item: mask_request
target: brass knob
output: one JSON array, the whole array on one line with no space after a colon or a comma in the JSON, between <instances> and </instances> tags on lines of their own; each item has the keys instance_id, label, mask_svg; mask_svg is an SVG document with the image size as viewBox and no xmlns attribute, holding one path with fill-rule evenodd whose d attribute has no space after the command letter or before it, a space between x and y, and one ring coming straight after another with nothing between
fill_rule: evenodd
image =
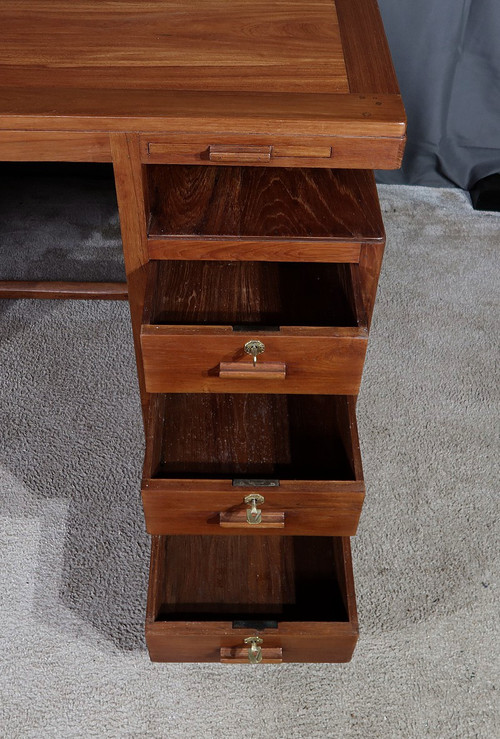
<instances>
[{"instance_id":1,"label":"brass knob","mask_svg":"<svg viewBox=\"0 0 500 739\"><path fill-rule=\"evenodd\" d=\"M262 649L260 645L264 642L262 638L253 636L254 637L248 637L244 639L244 643L250 646L248 652L248 659L251 664L259 664L262 660Z\"/></svg>"},{"instance_id":2,"label":"brass knob","mask_svg":"<svg viewBox=\"0 0 500 739\"><path fill-rule=\"evenodd\" d=\"M262 342L258 340L252 339L247 342L244 346L244 351L253 357L253 364L256 365L258 355L263 353L265 350L265 346Z\"/></svg>"},{"instance_id":3,"label":"brass knob","mask_svg":"<svg viewBox=\"0 0 500 739\"><path fill-rule=\"evenodd\" d=\"M256 507L259 505L261 505L265 502L265 498L261 495L256 493L248 494L244 499L244 503L251 507L247 511L247 523L252 524L260 524L262 521L262 511Z\"/></svg>"}]
</instances>

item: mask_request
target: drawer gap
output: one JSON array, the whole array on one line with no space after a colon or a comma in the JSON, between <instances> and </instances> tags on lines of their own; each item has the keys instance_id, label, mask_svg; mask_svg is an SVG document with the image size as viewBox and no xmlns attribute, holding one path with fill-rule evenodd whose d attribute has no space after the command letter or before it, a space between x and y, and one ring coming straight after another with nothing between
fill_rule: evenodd
<instances>
[{"instance_id":1,"label":"drawer gap","mask_svg":"<svg viewBox=\"0 0 500 739\"><path fill-rule=\"evenodd\" d=\"M261 631L267 629L278 629L278 621L274 620L261 621L253 620L237 620L232 623L232 629L241 629L256 630Z\"/></svg>"},{"instance_id":2,"label":"drawer gap","mask_svg":"<svg viewBox=\"0 0 500 739\"><path fill-rule=\"evenodd\" d=\"M359 265L354 264L283 262L218 261L186 260L158 260L150 265L144 322L155 325L226 326L233 327L233 331L246 331L250 330L277 331L283 326L312 327L365 327L366 321L360 295Z\"/></svg>"},{"instance_id":3,"label":"drawer gap","mask_svg":"<svg viewBox=\"0 0 500 739\"><path fill-rule=\"evenodd\" d=\"M152 412L148 434L149 461L144 477L160 479L211 479L232 480L246 478L257 480L361 480L361 463L355 425L355 398L341 396L228 393L176 393L159 396Z\"/></svg>"},{"instance_id":4,"label":"drawer gap","mask_svg":"<svg viewBox=\"0 0 500 739\"><path fill-rule=\"evenodd\" d=\"M240 622L271 621L277 624L284 622L321 621L348 622L349 616L343 596L335 549L338 544L336 537L250 537L175 536L163 538L161 574L156 621L217 621Z\"/></svg>"}]
</instances>

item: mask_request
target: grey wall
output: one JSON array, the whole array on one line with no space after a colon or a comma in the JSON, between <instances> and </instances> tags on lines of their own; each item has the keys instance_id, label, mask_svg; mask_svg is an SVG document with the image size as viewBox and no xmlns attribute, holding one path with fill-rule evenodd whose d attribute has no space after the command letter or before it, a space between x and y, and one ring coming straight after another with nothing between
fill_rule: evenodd
<instances>
[{"instance_id":1,"label":"grey wall","mask_svg":"<svg viewBox=\"0 0 500 739\"><path fill-rule=\"evenodd\" d=\"M466 189L479 179L500 170L500 0L378 0L408 116L408 142L402 170L395 172L378 172L377 177L380 182L445 186L456 185Z\"/></svg>"}]
</instances>

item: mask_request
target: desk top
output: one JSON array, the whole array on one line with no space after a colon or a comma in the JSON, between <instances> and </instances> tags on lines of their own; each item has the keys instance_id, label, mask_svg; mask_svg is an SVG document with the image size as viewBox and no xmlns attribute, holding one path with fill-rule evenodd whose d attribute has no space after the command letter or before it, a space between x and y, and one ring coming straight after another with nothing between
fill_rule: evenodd
<instances>
[{"instance_id":1,"label":"desk top","mask_svg":"<svg viewBox=\"0 0 500 739\"><path fill-rule=\"evenodd\" d=\"M405 118L376 0L4 0L0 5L0 129L47 130L157 131L282 133L289 135L319 135L404 137Z\"/></svg>"}]
</instances>

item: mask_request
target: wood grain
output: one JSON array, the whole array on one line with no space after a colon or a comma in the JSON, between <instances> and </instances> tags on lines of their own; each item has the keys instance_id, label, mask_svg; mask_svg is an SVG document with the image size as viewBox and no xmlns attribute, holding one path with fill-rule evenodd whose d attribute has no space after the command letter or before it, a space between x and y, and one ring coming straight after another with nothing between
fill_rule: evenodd
<instances>
[{"instance_id":1,"label":"wood grain","mask_svg":"<svg viewBox=\"0 0 500 739\"><path fill-rule=\"evenodd\" d=\"M350 558L349 540L324 537L153 537L146 638L151 658L158 661L220 661L220 649L242 648L245 636L260 635L265 648L282 649L283 662L312 662L349 661L357 639L357 624ZM276 628L258 628L257 623L263 620L276 620ZM249 622L248 628L233 628L236 620Z\"/></svg>"},{"instance_id":2,"label":"wood grain","mask_svg":"<svg viewBox=\"0 0 500 739\"><path fill-rule=\"evenodd\" d=\"M109 134L93 132L87 133L63 132L50 132L2 131L0 135L0 161L30 162L39 161L94 162L112 162Z\"/></svg>"},{"instance_id":3,"label":"wood grain","mask_svg":"<svg viewBox=\"0 0 500 739\"><path fill-rule=\"evenodd\" d=\"M94 299L127 300L128 290L126 283L69 282L39 281L0 281L0 299L10 298L19 299L27 298L46 299Z\"/></svg>"},{"instance_id":4,"label":"wood grain","mask_svg":"<svg viewBox=\"0 0 500 739\"><path fill-rule=\"evenodd\" d=\"M148 264L148 293L145 305L144 323L160 325L221 325L261 327L296 326L356 327L364 325L363 316L358 313L354 293L358 290L359 270L356 265L340 264L216 261L159 261Z\"/></svg>"},{"instance_id":5,"label":"wood grain","mask_svg":"<svg viewBox=\"0 0 500 739\"><path fill-rule=\"evenodd\" d=\"M230 392L331 393L351 395L358 394L367 342L366 321L358 284L358 265L249 262L195 262L151 263L141 340L146 387L149 392ZM278 384L276 374L271 377L253 369L251 358L243 351L246 342L257 338L265 344L265 351L257 363L258 368L271 363L287 370Z\"/></svg>"},{"instance_id":6,"label":"wood grain","mask_svg":"<svg viewBox=\"0 0 500 739\"><path fill-rule=\"evenodd\" d=\"M153 238L166 237L222 238L233 239L263 238L268 239L331 239L361 241L377 241L383 238L384 231L372 172L349 170L338 172L332 169L295 169L247 167L209 167L174 165L151 165L148 169L151 216L148 235Z\"/></svg>"},{"instance_id":7,"label":"wood grain","mask_svg":"<svg viewBox=\"0 0 500 739\"><path fill-rule=\"evenodd\" d=\"M50 79L52 85L62 88L78 86L113 88L119 78L121 89L147 89L281 91L302 90L306 85L310 92L349 91L334 3L329 0L317 0L312 4L304 0L275 0L271 5L265 0L231 0L230 6L225 0L191 0L187 4L174 1L105 3L94 0L39 0L35 3L2 3L2 46L0 50L0 69L4 85L38 86Z\"/></svg>"},{"instance_id":8,"label":"wood grain","mask_svg":"<svg viewBox=\"0 0 500 739\"><path fill-rule=\"evenodd\" d=\"M316 262L330 263L359 262L361 244L354 242L345 242L328 240L304 241L297 239L290 241L276 239L228 240L209 239L205 238L195 239L189 237L172 239L166 238L148 239L148 252L151 260L221 260L226 261L243 260L247 261Z\"/></svg>"},{"instance_id":9,"label":"wood grain","mask_svg":"<svg viewBox=\"0 0 500 739\"><path fill-rule=\"evenodd\" d=\"M164 396L164 407L150 421L155 430L151 435L159 435L162 440L157 446L159 457L152 463L153 477L176 479L196 479L271 478L295 480L354 480L350 428L339 427L339 422L344 423L347 405L353 402L343 396L255 394L171 394Z\"/></svg>"},{"instance_id":10,"label":"wood grain","mask_svg":"<svg viewBox=\"0 0 500 739\"><path fill-rule=\"evenodd\" d=\"M251 392L270 393L314 393L356 395L359 391L368 337L365 329L351 329L350 336L327 329L323 335L316 333L309 336L305 334L288 335L283 331L253 331L221 333L216 328L187 326L180 332L176 326L166 327L142 327L141 342L146 388L148 392L217 392L247 393ZM254 339L262 341L266 348L259 362L279 366L280 374L255 371L250 367L252 359L243 351L245 343ZM236 378L235 373L237 365L242 373ZM233 372L226 372L229 364ZM286 364L286 373L282 372Z\"/></svg>"},{"instance_id":11,"label":"wood grain","mask_svg":"<svg viewBox=\"0 0 500 739\"><path fill-rule=\"evenodd\" d=\"M214 145L230 147L248 146L255 147L271 147L271 155L269 160L260 161L259 166L305 167L324 168L352 169L397 168L401 164L405 142L404 138L384 137L379 138L366 136L362 137L337 136L309 137L302 136L286 137L282 135L226 134L215 133L207 135L189 133L162 135L152 133L141 135L141 149L143 161L151 163L210 164L209 149ZM235 162L220 162L221 166Z\"/></svg>"},{"instance_id":12,"label":"wood grain","mask_svg":"<svg viewBox=\"0 0 500 739\"><path fill-rule=\"evenodd\" d=\"M378 6L377 0L335 0L338 15L350 92L392 93L397 94L399 90Z\"/></svg>"},{"instance_id":13,"label":"wood grain","mask_svg":"<svg viewBox=\"0 0 500 739\"><path fill-rule=\"evenodd\" d=\"M248 509L243 499L249 490L263 495L265 499L262 509L265 513L285 512L285 534L346 536L355 534L364 498L364 486L355 410L355 398L302 396L291 402L282 396L236 396L168 396L156 395L150 409L142 491L147 530L153 534L227 534L219 525L221 512L236 513ZM233 478L261 477L281 480L279 486L256 485L251 488L233 485ZM254 525L239 533L257 536L264 532ZM298 413L294 405L303 408Z\"/></svg>"},{"instance_id":14,"label":"wood grain","mask_svg":"<svg viewBox=\"0 0 500 739\"><path fill-rule=\"evenodd\" d=\"M144 423L147 418L149 399L145 386L140 337L146 287L148 254L146 240L147 191L145 185L144 167L140 160L140 145L138 136L133 134L111 134L110 140L120 221L125 267L127 276L128 292L140 393Z\"/></svg>"},{"instance_id":15,"label":"wood grain","mask_svg":"<svg viewBox=\"0 0 500 739\"><path fill-rule=\"evenodd\" d=\"M392 156L377 161L377 166L394 166L406 125L401 99L394 84L379 83L392 77L383 31L373 0L359 0L361 15L358 31L356 16L345 2L339 3L341 30L334 0L278 0L274 2L235 0L194 0L188 3L160 0L145 3L134 0L111 4L90 0L42 0L36 3L7 0L1 4L2 44L0 51L0 129L22 131L205 132L303 136L314 135L395 138ZM373 65L377 68L372 74L362 71Z\"/></svg>"}]
</instances>

